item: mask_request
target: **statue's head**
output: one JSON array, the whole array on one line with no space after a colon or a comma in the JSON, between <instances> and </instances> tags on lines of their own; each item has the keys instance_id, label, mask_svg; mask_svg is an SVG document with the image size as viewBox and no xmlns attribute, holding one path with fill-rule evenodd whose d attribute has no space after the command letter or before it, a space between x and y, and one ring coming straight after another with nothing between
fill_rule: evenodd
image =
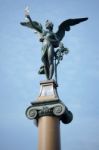
<instances>
[{"instance_id":1,"label":"statue's head","mask_svg":"<svg viewBox=\"0 0 99 150\"><path fill-rule=\"evenodd\" d=\"M46 29L50 29L53 30L53 23L51 21L47 20L46 19L45 25Z\"/></svg>"}]
</instances>

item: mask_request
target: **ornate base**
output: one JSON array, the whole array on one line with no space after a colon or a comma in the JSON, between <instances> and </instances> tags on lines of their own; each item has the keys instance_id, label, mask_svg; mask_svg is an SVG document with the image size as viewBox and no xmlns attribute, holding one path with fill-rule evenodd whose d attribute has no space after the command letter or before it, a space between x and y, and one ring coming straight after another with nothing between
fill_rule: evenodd
<instances>
[{"instance_id":1,"label":"ornate base","mask_svg":"<svg viewBox=\"0 0 99 150\"><path fill-rule=\"evenodd\" d=\"M68 110L68 109L59 98L57 92L57 86L54 80L49 80L47 81L41 82L40 84L41 86L40 93L39 97L38 97L36 102L32 102L31 104L32 105L27 108L26 113L27 118L32 120L34 119L38 121L39 118L43 116L53 116L57 117L65 124L70 123L72 121L73 117L72 113Z\"/></svg>"}]
</instances>

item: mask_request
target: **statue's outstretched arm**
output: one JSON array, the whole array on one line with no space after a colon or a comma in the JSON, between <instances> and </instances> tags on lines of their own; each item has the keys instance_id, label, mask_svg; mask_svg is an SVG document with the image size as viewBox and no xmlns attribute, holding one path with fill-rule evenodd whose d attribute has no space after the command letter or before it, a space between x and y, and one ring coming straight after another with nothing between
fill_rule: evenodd
<instances>
[{"instance_id":1,"label":"statue's outstretched arm","mask_svg":"<svg viewBox=\"0 0 99 150\"><path fill-rule=\"evenodd\" d=\"M19 23L23 26L28 27L34 30L35 32L35 34L36 32L41 43L42 41L43 43L44 38L44 34L43 36L44 32L42 25L36 21L32 21L32 20L29 14L25 14L25 18L28 20L24 22Z\"/></svg>"},{"instance_id":2,"label":"statue's outstretched arm","mask_svg":"<svg viewBox=\"0 0 99 150\"><path fill-rule=\"evenodd\" d=\"M42 25L39 23L35 21L32 21L31 17L28 15L27 17L29 21L27 22L21 22L20 24L27 27L31 28L40 33L44 32L43 31Z\"/></svg>"},{"instance_id":3,"label":"statue's outstretched arm","mask_svg":"<svg viewBox=\"0 0 99 150\"><path fill-rule=\"evenodd\" d=\"M28 20L24 22L19 23L22 25L33 29L37 32L42 33L43 33L43 28L41 24L36 21L32 21L32 20L29 14L29 10L28 5L25 9L25 18Z\"/></svg>"},{"instance_id":4,"label":"statue's outstretched arm","mask_svg":"<svg viewBox=\"0 0 99 150\"><path fill-rule=\"evenodd\" d=\"M30 23L32 28L38 32L42 33L43 31L42 25L39 23L35 21L32 21L31 17L29 16L31 15L27 15L27 17Z\"/></svg>"}]
</instances>

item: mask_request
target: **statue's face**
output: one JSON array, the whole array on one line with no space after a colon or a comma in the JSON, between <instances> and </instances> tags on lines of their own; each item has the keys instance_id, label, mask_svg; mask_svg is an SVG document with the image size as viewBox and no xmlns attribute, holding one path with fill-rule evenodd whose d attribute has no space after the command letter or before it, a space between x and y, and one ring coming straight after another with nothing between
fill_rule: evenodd
<instances>
[{"instance_id":1,"label":"statue's face","mask_svg":"<svg viewBox=\"0 0 99 150\"><path fill-rule=\"evenodd\" d=\"M51 21L47 20L45 24L46 29L53 29L53 23Z\"/></svg>"}]
</instances>

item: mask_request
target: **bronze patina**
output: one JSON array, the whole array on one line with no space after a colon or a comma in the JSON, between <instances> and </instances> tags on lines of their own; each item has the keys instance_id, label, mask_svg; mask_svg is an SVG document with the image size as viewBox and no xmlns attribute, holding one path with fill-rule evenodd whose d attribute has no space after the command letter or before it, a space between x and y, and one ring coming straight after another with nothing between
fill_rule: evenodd
<instances>
[{"instance_id":1,"label":"bronze patina","mask_svg":"<svg viewBox=\"0 0 99 150\"><path fill-rule=\"evenodd\" d=\"M44 30L42 25L36 21L33 21L30 16L28 10L25 10L25 16L27 19L27 21L23 22L21 22L21 25L28 27L35 30L39 37L39 41L42 42L42 47L41 52L42 50L42 55L41 59L43 63L44 64L40 67L39 74L45 74L47 79L49 80L52 79L54 73L55 71L55 77L57 82L57 66L62 58L63 60L63 55L68 53L68 49L64 47L63 43L61 42L64 36L66 31L70 31L71 27L82 22L87 20L89 18L83 18L69 19L64 21L60 24L56 33L53 32L53 23L51 21L47 20L45 24L45 26L46 30Z\"/></svg>"}]
</instances>

